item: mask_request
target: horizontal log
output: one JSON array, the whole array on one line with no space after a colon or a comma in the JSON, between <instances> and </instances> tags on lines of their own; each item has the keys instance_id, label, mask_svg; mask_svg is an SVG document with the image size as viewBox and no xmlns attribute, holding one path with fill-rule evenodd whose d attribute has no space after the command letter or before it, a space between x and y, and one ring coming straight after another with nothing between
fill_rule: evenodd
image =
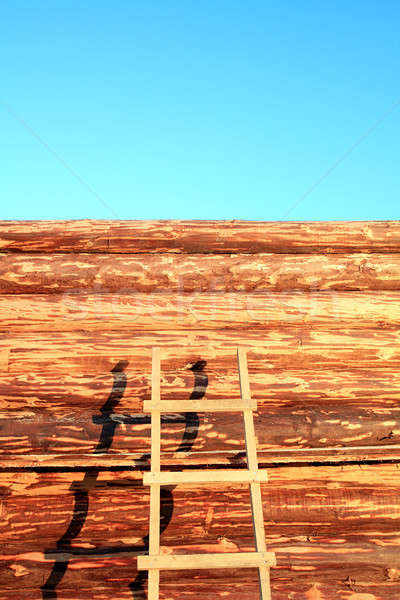
<instances>
[{"instance_id":1,"label":"horizontal log","mask_svg":"<svg viewBox=\"0 0 400 600\"><path fill-rule=\"evenodd\" d=\"M271 252L285 253L324 252L397 252L400 247L400 225L398 221L372 222L283 222L229 221L116 221L79 220L75 221L0 221L0 247L3 251L24 252L101 252L124 253L159 252L194 253L248 253Z\"/></svg>"},{"instance_id":2,"label":"horizontal log","mask_svg":"<svg viewBox=\"0 0 400 600\"><path fill-rule=\"evenodd\" d=\"M290 546L281 546L281 556L277 553L278 566L271 570L272 585L276 581L280 583L296 582L312 586L316 579L326 585L330 583L359 581L373 585L389 583L388 570L398 572L400 567L396 547L398 538L387 543L391 546L381 550L368 542L351 544L344 540L341 545L333 543L324 543L317 539L310 544L300 542L296 539L289 541ZM120 588L131 589L137 581L147 582L144 577L140 578L136 566L137 552L117 550L110 548L108 553L92 552L92 554L75 552L73 559L69 553L62 552L50 554L45 558L42 553L29 551L12 554L4 554L0 569L3 586L10 589L13 584L18 591L28 588L44 586L54 564L60 573L65 565L66 569L60 588L80 587L91 582L94 589L118 583ZM166 572L162 574L162 582L169 587L173 581L190 588L194 597L199 586L210 579L221 589L228 581L240 585L254 585L257 577L255 570L225 569L202 572L198 571ZM196 551L206 553L208 547L197 547ZM245 547L252 546L249 538ZM219 547L212 546L216 552ZM176 547L171 547L172 551L176 551ZM53 574L52 581L57 578Z\"/></svg>"},{"instance_id":3,"label":"horizontal log","mask_svg":"<svg viewBox=\"0 0 400 600\"><path fill-rule=\"evenodd\" d=\"M260 411L277 416L276 411L287 408L292 411L309 408L313 410L327 406L336 407L338 411L362 415L372 414L384 416L399 408L400 390L400 372L384 369L344 369L323 370L275 369L255 370L255 364L251 359L249 366L252 397L257 400ZM58 374L44 371L30 372L18 374L0 374L0 419L35 419L38 414L42 414L50 421L79 421L86 414L93 415L98 413L112 390L114 378L111 372L90 375ZM173 373L162 370L161 377L162 398L166 400L181 400L188 399L197 385L206 385L206 398L217 401L227 397L240 398L237 368L217 371L205 364L203 371L207 376L207 382L195 382L194 371L179 367ZM140 373L133 370L135 365L126 367L126 387L114 410L119 414L136 414L142 412L143 402L151 398L150 373L149 368Z\"/></svg>"},{"instance_id":4,"label":"horizontal log","mask_svg":"<svg viewBox=\"0 0 400 600\"><path fill-rule=\"evenodd\" d=\"M116 407L114 413L104 415L98 408L92 412L81 410L61 418L39 410L29 417L10 416L0 420L0 465L32 465L33 455L39 464L72 464L75 459L80 464L118 464L118 460L124 461L139 460L150 453L150 415L129 412L123 413ZM308 460L326 460L326 452L330 449L328 456L334 454L333 450L347 452L346 460L359 459L359 447L363 446L363 457L375 456L378 449L386 450L389 458L394 450L400 448L400 408L372 410L369 405L362 407L343 402L339 404L325 401L311 406L293 402L277 403L267 400L260 402L255 418L260 460L279 460L279 450L293 450L291 461L307 460L295 451L306 452ZM242 415L238 413L220 413L206 414L200 413L176 414L162 416L162 458L166 463L173 461L182 465L193 462L216 460L244 464L244 436Z\"/></svg>"},{"instance_id":5,"label":"horizontal log","mask_svg":"<svg viewBox=\"0 0 400 600\"><path fill-rule=\"evenodd\" d=\"M71 293L73 302L75 293L86 291L101 293L154 293L167 292L171 293L292 291L341 290L400 290L400 254L367 254L313 255L260 254L256 256L238 255L221 256L215 255L176 255L166 254L131 256L103 254L99 255L83 254L5 254L0 255L0 294L40 293L44 294Z\"/></svg>"},{"instance_id":6,"label":"horizontal log","mask_svg":"<svg viewBox=\"0 0 400 600\"><path fill-rule=\"evenodd\" d=\"M370 370L380 368L395 370L400 367L400 330L357 330L325 331L299 327L274 330L199 330L178 330L154 332L150 331L132 333L123 331L101 332L31 332L0 336L0 352L10 350L6 370L13 374L45 371L54 374L83 374L102 373L112 370L119 361L128 361L127 374L129 369L146 374L151 372L151 347L160 346L162 354L162 369L171 372L205 361L208 367L223 372L232 371L237 368L236 350L238 346L245 346L249 351L250 370L266 373L270 369L331 369L366 368Z\"/></svg>"},{"instance_id":7,"label":"horizontal log","mask_svg":"<svg viewBox=\"0 0 400 600\"><path fill-rule=\"evenodd\" d=\"M340 329L344 327L361 328L398 328L400 324L400 292L350 292L331 291L327 292L290 292L213 294L205 293L193 295L187 294L117 294L30 294L0 295L0 330L11 332L26 331L106 331L120 329L135 331L169 329L203 329L274 328L282 326L309 326L327 329Z\"/></svg>"},{"instance_id":8,"label":"horizontal log","mask_svg":"<svg viewBox=\"0 0 400 600\"><path fill-rule=\"evenodd\" d=\"M258 452L258 459L260 468L277 467L284 465L294 466L315 465L337 465L358 463L379 464L383 462L393 463L400 461L400 444L387 444L383 446L363 446L303 448L292 448L263 450ZM49 469L53 470L98 469L129 469L133 464L145 469L149 467L149 453L131 453L126 451L122 453L85 454L83 451L78 454L6 454L0 457L0 469L11 470L33 470ZM222 467L234 465L243 465L242 453L237 451L231 452L224 451L206 452L207 451L184 453L178 452L162 454L162 462L165 468L171 468L196 467L200 468L211 467Z\"/></svg>"},{"instance_id":9,"label":"horizontal log","mask_svg":"<svg viewBox=\"0 0 400 600\"><path fill-rule=\"evenodd\" d=\"M400 582L390 581L379 583L359 580L356 576L346 580L329 583L321 582L314 578L313 582L306 582L276 581L272 578L271 587L273 600L331 600L391 600L400 597ZM195 597L229 600L253 600L258 597L259 590L257 582L232 582L226 579L222 581L208 575L207 579L195 582L195 587L186 581L163 581L160 590L160 600L191 600ZM146 584L142 590L132 591L124 586L129 583L118 579L94 588L89 576L87 581L80 581L79 590L73 587L69 589L61 585L57 589L57 600L115 600L147 600ZM42 592L37 589L18 590L18 600L43 600ZM15 600L15 589L0 589L0 600Z\"/></svg>"},{"instance_id":10,"label":"horizontal log","mask_svg":"<svg viewBox=\"0 0 400 600\"><path fill-rule=\"evenodd\" d=\"M146 553L145 541L148 530L149 493L141 484L141 473L130 470L126 472L48 473L0 473L0 488L3 492L0 535L7 543L2 552L2 585L9 589L18 582L20 589L38 587L46 581L56 560L69 562L61 587L69 590L72 582L87 581L90 576L93 585L107 586L112 581L130 583L136 578L136 557ZM350 465L338 467L279 468L270 470L270 483L262 485L267 547L276 554L278 568L271 570L273 585L290 582L331 585L346 581L375 585L395 582L400 567L398 555L400 507L398 491L400 472L396 465L381 465L362 467ZM205 490L178 486L162 493L162 551L176 553L252 551L252 530L250 502L247 486L232 487L215 485ZM219 585L226 581L250 585L255 582L255 573L227 572L219 574ZM178 582L196 585L202 583L202 576L182 572ZM167 585L171 580L166 572L164 580Z\"/></svg>"}]
</instances>

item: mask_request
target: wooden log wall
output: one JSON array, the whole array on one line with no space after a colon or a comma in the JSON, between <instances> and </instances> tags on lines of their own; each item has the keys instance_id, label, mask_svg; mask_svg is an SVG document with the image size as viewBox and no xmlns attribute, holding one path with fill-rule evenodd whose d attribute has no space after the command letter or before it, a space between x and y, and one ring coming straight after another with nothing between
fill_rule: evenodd
<instances>
[{"instance_id":1,"label":"wooden log wall","mask_svg":"<svg viewBox=\"0 0 400 600\"><path fill-rule=\"evenodd\" d=\"M162 397L166 399L239 398L239 385L235 354L238 344L248 349L251 390L259 405L255 419L260 465L269 468L270 482L262 485L267 546L277 554L277 567L271 571L272 600L393 600L400 597L400 331L400 222L316 223L74 221L70 222L2 222L0 230L0 600L118 600L146 598L146 575L136 572L136 556L148 552L148 490L142 486L142 473L149 468L150 418L142 413L143 401L150 398L151 347L162 347ZM249 494L246 486L211 485L205 488L179 486L162 489L161 545L164 552L229 552L253 550ZM243 427L239 415L186 413L162 416L162 464L171 469L242 466L244 459ZM258 600L257 572L250 570L162 573L161 599L188 600L199 597L235 600Z\"/></svg>"}]
</instances>

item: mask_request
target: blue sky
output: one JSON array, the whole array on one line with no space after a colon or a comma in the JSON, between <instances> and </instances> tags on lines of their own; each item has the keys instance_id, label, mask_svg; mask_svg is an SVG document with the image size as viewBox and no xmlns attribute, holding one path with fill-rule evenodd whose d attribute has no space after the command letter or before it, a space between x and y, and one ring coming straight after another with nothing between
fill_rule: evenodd
<instances>
[{"instance_id":1,"label":"blue sky","mask_svg":"<svg viewBox=\"0 0 400 600\"><path fill-rule=\"evenodd\" d=\"M112 0L47 0L5 0L0 7L0 186L2 219L104 218L139 219L160 218L294 220L371 219L398 219L400 215L400 38L399 33L400 3L396 0L269 1L247 0Z\"/></svg>"}]
</instances>

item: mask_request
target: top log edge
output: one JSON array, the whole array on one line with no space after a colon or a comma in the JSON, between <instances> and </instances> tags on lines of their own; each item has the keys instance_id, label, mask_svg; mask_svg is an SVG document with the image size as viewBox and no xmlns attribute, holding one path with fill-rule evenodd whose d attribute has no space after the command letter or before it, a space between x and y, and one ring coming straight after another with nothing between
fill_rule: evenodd
<instances>
[{"instance_id":1,"label":"top log edge","mask_svg":"<svg viewBox=\"0 0 400 600\"><path fill-rule=\"evenodd\" d=\"M0 221L0 252L63 252L122 253L126 254L147 253L251 254L262 253L358 253L391 253L400 251L400 221L283 222L239 221L189 221L167 220L149 221L74 220L70 221Z\"/></svg>"}]
</instances>

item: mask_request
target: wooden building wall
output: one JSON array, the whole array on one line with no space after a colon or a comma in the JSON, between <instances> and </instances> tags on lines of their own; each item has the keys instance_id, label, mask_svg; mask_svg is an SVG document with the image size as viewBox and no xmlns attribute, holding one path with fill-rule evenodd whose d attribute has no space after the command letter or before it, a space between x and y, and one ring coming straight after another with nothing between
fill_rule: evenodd
<instances>
[{"instance_id":1,"label":"wooden building wall","mask_svg":"<svg viewBox=\"0 0 400 600\"><path fill-rule=\"evenodd\" d=\"M0 600L144 600L147 576L136 571L136 555L147 551L148 517L148 490L142 486L142 472L149 468L150 419L142 413L142 402L150 397L151 346L162 347L162 393L164 398L237 398L239 391L235 354L238 345L247 347L252 394L258 401L256 420L260 465L269 468L270 482L263 486L265 525L268 548L276 552L277 566L271 573L273 600L394 600L400 597L400 369L400 223L105 222L80 221L72 222L0 222ZM168 488L162 491L162 547L165 552L245 551L253 549L249 495L245 485ZM245 453L240 415L184 413L162 417L162 463L170 468L242 465ZM232 600L257 600L257 573L250 569L237 571L162 573L160 597L164 600L191 600L198 597Z\"/></svg>"}]
</instances>

